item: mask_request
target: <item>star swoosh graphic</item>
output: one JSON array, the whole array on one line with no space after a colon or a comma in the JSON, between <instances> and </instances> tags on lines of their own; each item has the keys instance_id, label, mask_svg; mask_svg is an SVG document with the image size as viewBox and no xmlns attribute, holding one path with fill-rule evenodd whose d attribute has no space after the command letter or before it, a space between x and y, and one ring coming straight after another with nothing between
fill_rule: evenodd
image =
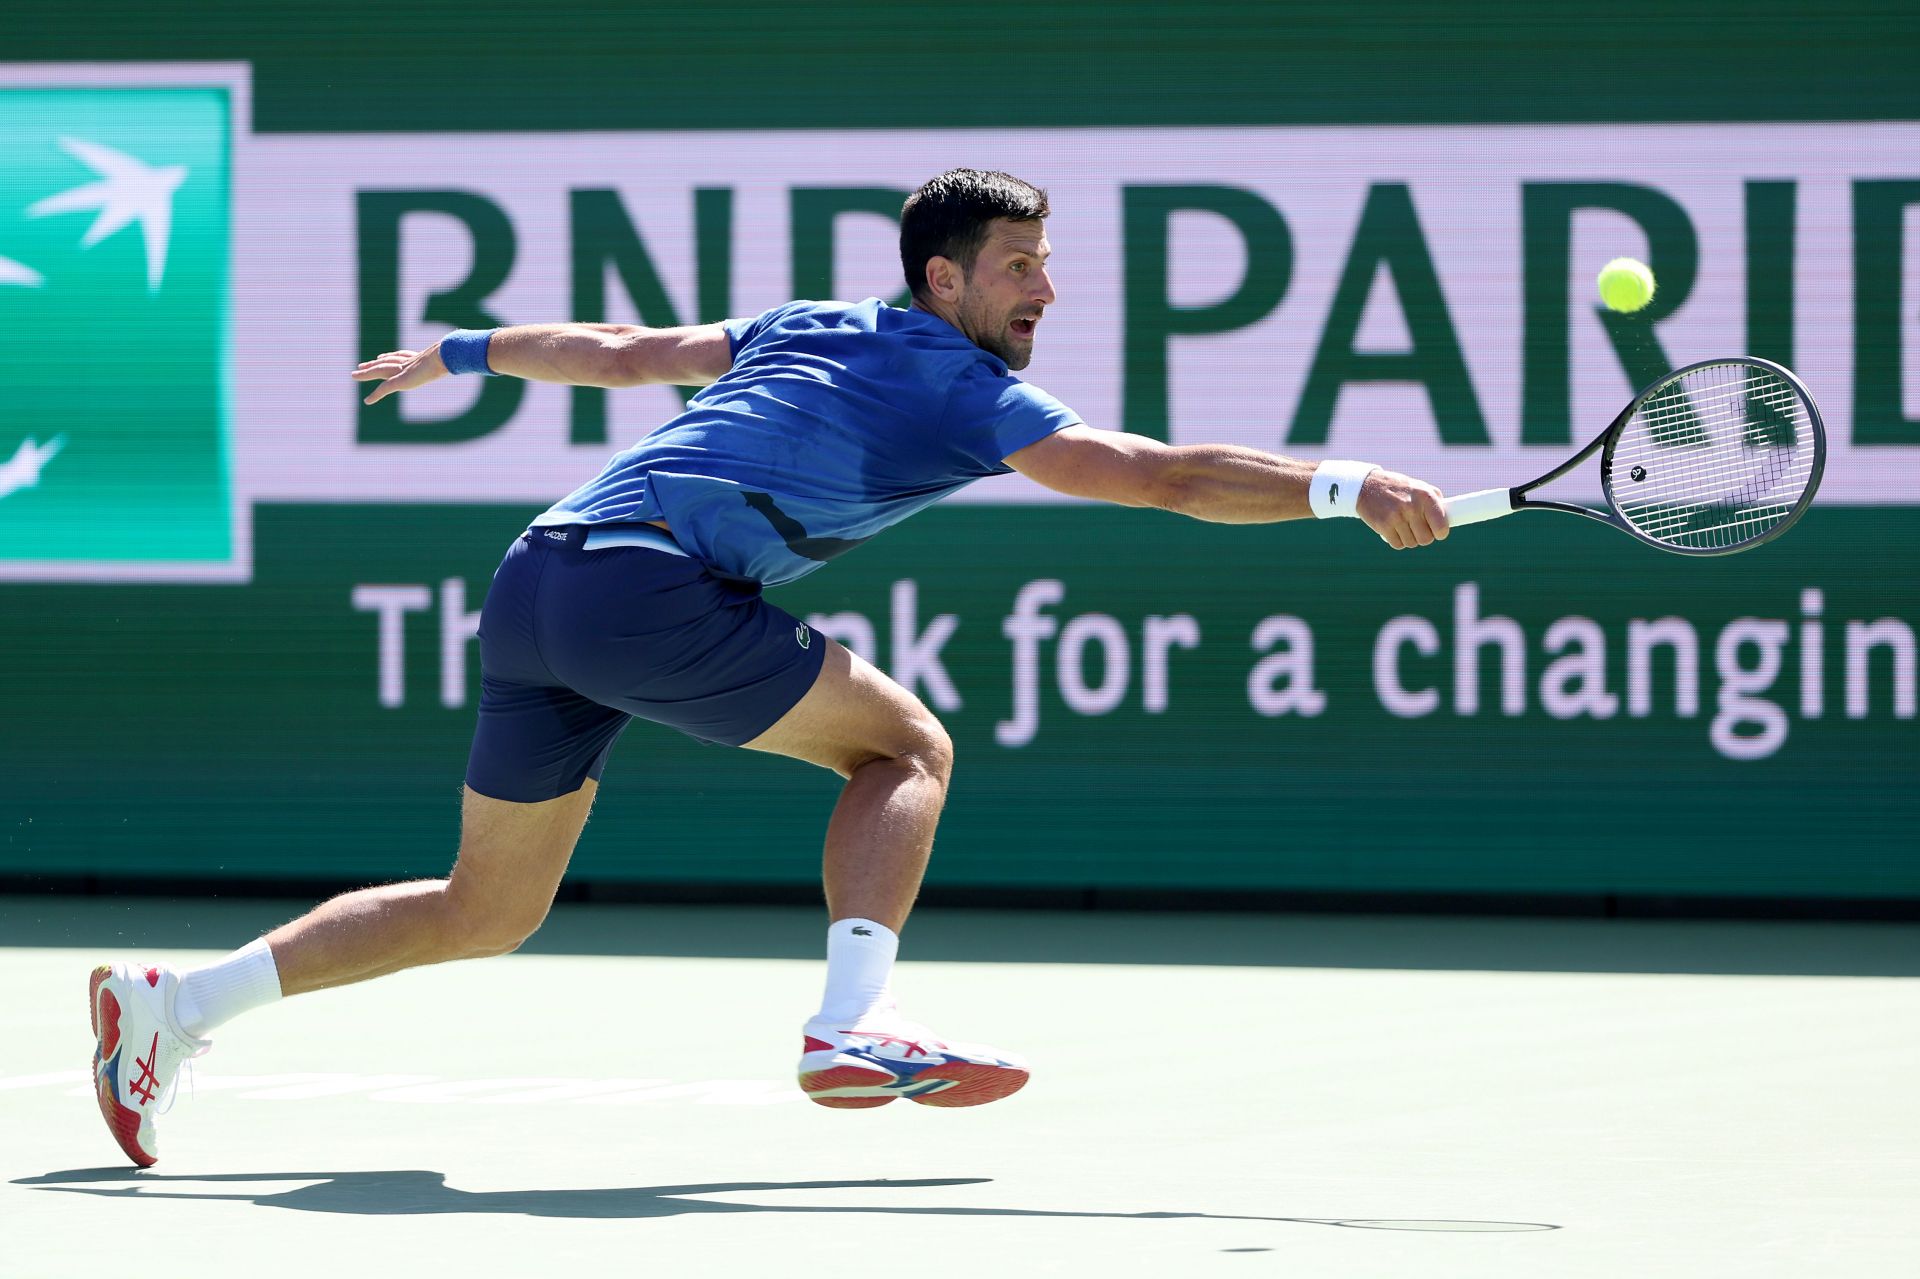
<instances>
[{"instance_id":1,"label":"star swoosh graphic","mask_svg":"<svg viewBox=\"0 0 1920 1279\"><path fill-rule=\"evenodd\" d=\"M22 442L10 460L0 466L0 499L17 491L38 485L43 468L64 447L65 439L63 435L55 437L44 445L40 445L31 437Z\"/></svg>"},{"instance_id":2,"label":"star swoosh graphic","mask_svg":"<svg viewBox=\"0 0 1920 1279\"><path fill-rule=\"evenodd\" d=\"M105 145L72 138L61 138L61 147L101 176L100 180L39 200L26 211L33 218L77 210L98 209L100 213L81 242L88 248L137 220L144 235L150 292L157 292L164 276L171 225L172 198L189 173L182 165L153 166Z\"/></svg>"},{"instance_id":3,"label":"star swoosh graphic","mask_svg":"<svg viewBox=\"0 0 1920 1279\"><path fill-rule=\"evenodd\" d=\"M44 277L38 272L20 262L0 255L0 285L14 285L30 287L40 287L44 282Z\"/></svg>"}]
</instances>

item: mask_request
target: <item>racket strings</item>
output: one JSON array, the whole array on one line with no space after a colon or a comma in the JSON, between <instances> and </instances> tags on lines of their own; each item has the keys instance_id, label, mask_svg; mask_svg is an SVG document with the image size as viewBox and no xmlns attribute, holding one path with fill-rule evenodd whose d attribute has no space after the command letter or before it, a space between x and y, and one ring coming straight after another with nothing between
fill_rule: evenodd
<instances>
[{"instance_id":1,"label":"racket strings","mask_svg":"<svg viewBox=\"0 0 1920 1279\"><path fill-rule=\"evenodd\" d=\"M1708 500L1737 503L1752 503L1794 478L1797 460L1810 466L1810 452L1797 458L1795 450L1767 442L1733 441L1725 428L1732 420L1749 421L1745 413L1729 410L1714 414L1685 414L1696 434L1686 456L1670 444L1661 446L1665 451L1657 481L1634 490L1639 506L1662 505L1677 498L1691 502ZM1662 432L1651 420L1649 426L1656 439ZM1769 404L1774 409L1793 407L1790 402ZM1728 447L1729 442L1737 443L1737 451Z\"/></svg>"},{"instance_id":2,"label":"racket strings","mask_svg":"<svg viewBox=\"0 0 1920 1279\"><path fill-rule=\"evenodd\" d=\"M1651 539L1687 549L1725 549L1758 539L1792 517L1813 477L1816 452L1813 424L1800 392L1779 374L1741 363L1700 368L1650 395L1609 448L1609 490L1618 511L1637 529Z\"/></svg>"}]
</instances>

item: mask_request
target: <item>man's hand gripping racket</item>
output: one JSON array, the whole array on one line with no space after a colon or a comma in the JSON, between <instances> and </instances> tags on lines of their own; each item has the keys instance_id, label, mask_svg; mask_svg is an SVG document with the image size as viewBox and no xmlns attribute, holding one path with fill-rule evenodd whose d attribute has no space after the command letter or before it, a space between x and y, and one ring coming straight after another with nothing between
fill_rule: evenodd
<instances>
[{"instance_id":1,"label":"man's hand gripping racket","mask_svg":"<svg viewBox=\"0 0 1920 1279\"><path fill-rule=\"evenodd\" d=\"M1519 487L1487 489L1446 499L1447 521L1456 526L1498 518L1523 510L1550 510L1579 515L1612 525L1655 547L1685 555L1723 555L1749 549L1782 534L1806 513L1822 475L1827 447L1819 412L1805 386L1789 369L1765 360L1743 357L1698 362L1666 375L1642 390L1605 431L1559 467ZM1601 452L1601 479L1607 510L1527 497L1528 493L1567 473L1597 451Z\"/></svg>"}]
</instances>

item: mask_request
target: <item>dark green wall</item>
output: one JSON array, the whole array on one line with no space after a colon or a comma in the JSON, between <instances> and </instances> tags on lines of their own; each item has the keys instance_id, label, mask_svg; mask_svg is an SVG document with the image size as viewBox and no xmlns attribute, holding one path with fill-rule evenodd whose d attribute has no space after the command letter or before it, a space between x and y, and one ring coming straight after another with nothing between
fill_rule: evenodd
<instances>
[{"instance_id":1,"label":"dark green wall","mask_svg":"<svg viewBox=\"0 0 1920 1279\"><path fill-rule=\"evenodd\" d=\"M1911 3L1551 3L1435 4L1420 0L1373 4L1187 3L1022 4L998 0L946 6L890 2L653 4L343 3L300 6L254 0L104 1L76 10L7 0L0 57L6 60L242 60L254 63L255 130L340 132L499 129L814 127L1893 119L1920 116L1920 22Z\"/></svg>"}]
</instances>

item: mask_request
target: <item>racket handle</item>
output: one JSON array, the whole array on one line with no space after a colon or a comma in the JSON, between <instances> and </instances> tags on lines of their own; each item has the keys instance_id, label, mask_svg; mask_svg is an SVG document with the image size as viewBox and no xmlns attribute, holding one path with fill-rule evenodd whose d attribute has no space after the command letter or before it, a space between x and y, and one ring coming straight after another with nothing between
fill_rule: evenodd
<instances>
[{"instance_id":1,"label":"racket handle","mask_svg":"<svg viewBox=\"0 0 1920 1279\"><path fill-rule=\"evenodd\" d=\"M1512 489L1503 487L1478 491L1447 498L1443 503L1450 526L1456 527L1499 518L1510 514L1517 509L1512 498Z\"/></svg>"}]
</instances>

